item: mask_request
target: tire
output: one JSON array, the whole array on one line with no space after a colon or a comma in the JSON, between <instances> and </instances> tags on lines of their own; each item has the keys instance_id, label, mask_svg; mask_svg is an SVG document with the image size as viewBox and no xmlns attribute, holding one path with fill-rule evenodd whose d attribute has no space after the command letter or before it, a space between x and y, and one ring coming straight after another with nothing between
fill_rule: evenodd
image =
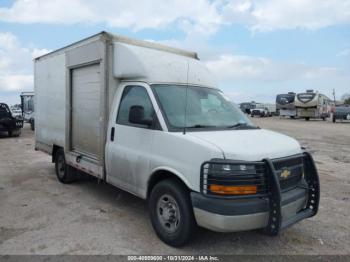
<instances>
[{"instance_id":1,"label":"tire","mask_svg":"<svg viewBox=\"0 0 350 262\"><path fill-rule=\"evenodd\" d=\"M334 115L332 119L333 123L337 122L336 121L336 119Z\"/></svg>"},{"instance_id":2,"label":"tire","mask_svg":"<svg viewBox=\"0 0 350 262\"><path fill-rule=\"evenodd\" d=\"M308 117L306 117L305 120L308 121L311 119Z\"/></svg>"},{"instance_id":3,"label":"tire","mask_svg":"<svg viewBox=\"0 0 350 262\"><path fill-rule=\"evenodd\" d=\"M185 245L194 234L197 227L194 216L189 190L177 179L166 179L155 185L151 192L149 200L149 209L152 225L158 237L165 243L171 246L178 247Z\"/></svg>"},{"instance_id":4,"label":"tire","mask_svg":"<svg viewBox=\"0 0 350 262\"><path fill-rule=\"evenodd\" d=\"M57 150L55 157L55 170L58 181L64 184L72 183L73 182L77 180L77 177L76 170L72 167L66 164L64 150L61 148Z\"/></svg>"},{"instance_id":5,"label":"tire","mask_svg":"<svg viewBox=\"0 0 350 262\"><path fill-rule=\"evenodd\" d=\"M17 130L12 134L14 137L19 137L21 134L21 129Z\"/></svg>"},{"instance_id":6,"label":"tire","mask_svg":"<svg viewBox=\"0 0 350 262\"><path fill-rule=\"evenodd\" d=\"M8 136L11 137L19 137L21 134L21 129L16 130L8 131Z\"/></svg>"},{"instance_id":7,"label":"tire","mask_svg":"<svg viewBox=\"0 0 350 262\"><path fill-rule=\"evenodd\" d=\"M30 127L33 132L35 130L34 121L32 118L30 121Z\"/></svg>"}]
</instances>

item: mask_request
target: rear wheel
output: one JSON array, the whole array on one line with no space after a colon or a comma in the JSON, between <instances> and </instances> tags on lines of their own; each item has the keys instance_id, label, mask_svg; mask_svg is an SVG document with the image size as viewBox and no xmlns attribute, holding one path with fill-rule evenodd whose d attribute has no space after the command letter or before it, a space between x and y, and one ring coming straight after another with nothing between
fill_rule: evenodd
<instances>
[{"instance_id":1,"label":"rear wheel","mask_svg":"<svg viewBox=\"0 0 350 262\"><path fill-rule=\"evenodd\" d=\"M190 197L188 189L180 182L176 179L168 179L160 182L153 188L149 200L149 208L152 225L158 237L164 242L169 245L177 247L186 244L192 236L196 228L196 224Z\"/></svg>"},{"instance_id":2,"label":"rear wheel","mask_svg":"<svg viewBox=\"0 0 350 262\"><path fill-rule=\"evenodd\" d=\"M308 117L306 117L305 120L308 121L311 119Z\"/></svg>"},{"instance_id":3,"label":"rear wheel","mask_svg":"<svg viewBox=\"0 0 350 262\"><path fill-rule=\"evenodd\" d=\"M57 150L55 158L55 169L57 178L60 182L65 184L73 182L76 180L76 170L72 167L66 164L64 152L64 150L62 148Z\"/></svg>"}]
</instances>

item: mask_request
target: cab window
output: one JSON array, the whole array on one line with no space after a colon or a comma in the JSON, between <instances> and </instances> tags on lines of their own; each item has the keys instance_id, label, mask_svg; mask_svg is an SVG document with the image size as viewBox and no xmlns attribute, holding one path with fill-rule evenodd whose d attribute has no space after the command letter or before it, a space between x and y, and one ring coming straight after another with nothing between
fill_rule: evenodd
<instances>
[{"instance_id":1,"label":"cab window","mask_svg":"<svg viewBox=\"0 0 350 262\"><path fill-rule=\"evenodd\" d=\"M118 111L116 122L117 124L134 126L143 128L160 129L152 103L147 92L145 88L141 86L126 86L124 89ZM135 106L143 107L144 119L153 119L154 124L150 126L143 125L131 123L129 120L130 109Z\"/></svg>"}]
</instances>

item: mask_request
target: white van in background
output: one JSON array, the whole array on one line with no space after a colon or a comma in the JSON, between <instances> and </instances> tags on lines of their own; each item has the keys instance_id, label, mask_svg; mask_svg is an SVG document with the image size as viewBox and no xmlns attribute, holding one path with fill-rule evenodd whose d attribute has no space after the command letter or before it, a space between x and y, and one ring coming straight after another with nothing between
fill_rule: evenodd
<instances>
[{"instance_id":1,"label":"white van in background","mask_svg":"<svg viewBox=\"0 0 350 262\"><path fill-rule=\"evenodd\" d=\"M210 73L195 53L143 41L135 40L103 32L35 59L35 125L36 149L44 151L52 156L58 180L64 184L74 181L79 170L147 200L152 224L159 238L169 245L176 246L184 245L190 238L198 225L215 231L226 232L260 229L271 235L276 235L282 229L317 213L319 202L319 183L317 170L310 154L303 151L298 142L293 138L255 126L217 87Z\"/></svg>"}]
</instances>

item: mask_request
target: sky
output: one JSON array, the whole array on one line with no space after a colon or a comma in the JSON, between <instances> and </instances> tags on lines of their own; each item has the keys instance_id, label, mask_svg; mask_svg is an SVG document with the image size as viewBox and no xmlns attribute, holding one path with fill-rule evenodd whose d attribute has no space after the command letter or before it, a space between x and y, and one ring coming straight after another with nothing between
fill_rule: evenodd
<instances>
[{"instance_id":1,"label":"sky","mask_svg":"<svg viewBox=\"0 0 350 262\"><path fill-rule=\"evenodd\" d=\"M139 39L153 41L197 52L200 58L214 74L220 88L234 101L238 103L246 101L274 102L276 94L290 92L303 92L307 89L317 90L331 97L334 88L337 100L345 93L350 93L350 0L183 0L54 0L0 0L0 102L11 104L20 103L19 92L33 90L33 58L41 55L102 31L106 31Z\"/></svg>"}]
</instances>

